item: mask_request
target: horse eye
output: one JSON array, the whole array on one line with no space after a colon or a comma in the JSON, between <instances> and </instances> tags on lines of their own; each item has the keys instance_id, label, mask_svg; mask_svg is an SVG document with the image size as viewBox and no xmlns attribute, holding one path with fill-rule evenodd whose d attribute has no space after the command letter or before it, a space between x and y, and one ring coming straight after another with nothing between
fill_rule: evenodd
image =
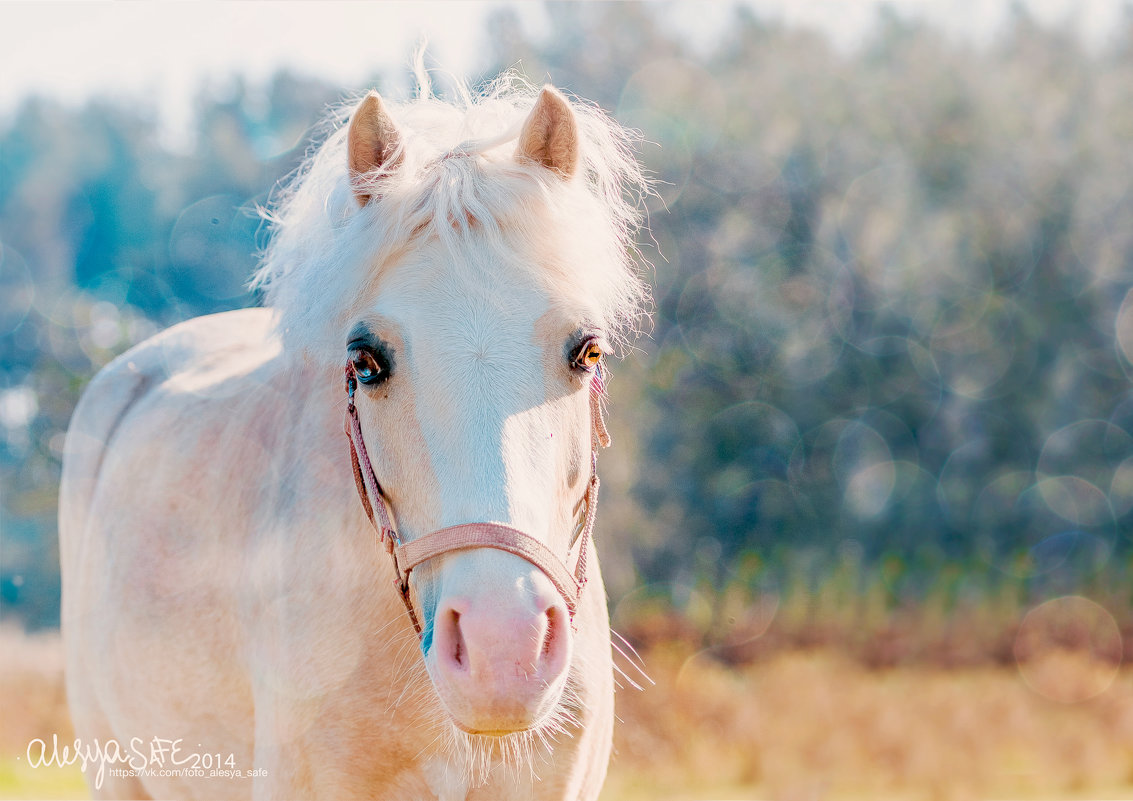
<instances>
[{"instance_id":1,"label":"horse eye","mask_svg":"<svg viewBox=\"0 0 1133 801\"><path fill-rule=\"evenodd\" d=\"M601 361L603 355L603 351L597 338L589 338L582 343L576 350L572 357L572 367L582 370L588 371L593 371Z\"/></svg>"},{"instance_id":2,"label":"horse eye","mask_svg":"<svg viewBox=\"0 0 1133 801\"><path fill-rule=\"evenodd\" d=\"M351 348L349 355L357 380L363 384L374 384L385 380L389 375L388 363L377 353L368 348L363 347Z\"/></svg>"}]
</instances>

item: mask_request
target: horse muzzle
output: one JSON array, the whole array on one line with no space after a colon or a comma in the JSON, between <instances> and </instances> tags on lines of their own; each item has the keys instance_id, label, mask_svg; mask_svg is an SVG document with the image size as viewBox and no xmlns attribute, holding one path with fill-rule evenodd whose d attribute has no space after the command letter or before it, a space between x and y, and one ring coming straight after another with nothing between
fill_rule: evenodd
<instances>
[{"instance_id":1,"label":"horse muzzle","mask_svg":"<svg viewBox=\"0 0 1133 801\"><path fill-rule=\"evenodd\" d=\"M469 733L497 735L534 728L545 719L559 703L571 660L573 633L566 601L546 575L505 555L470 551L445 561L440 597L435 608L425 664L439 697L457 727ZM502 584L507 590L491 589L481 578L488 563L504 569L512 581L491 582L492 587Z\"/></svg>"}]
</instances>

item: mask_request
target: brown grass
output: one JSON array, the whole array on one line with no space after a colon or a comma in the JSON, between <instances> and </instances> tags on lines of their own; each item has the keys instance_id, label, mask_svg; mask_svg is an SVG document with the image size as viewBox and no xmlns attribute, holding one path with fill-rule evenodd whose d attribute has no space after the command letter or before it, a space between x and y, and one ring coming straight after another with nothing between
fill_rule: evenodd
<instances>
[{"instance_id":1,"label":"brown grass","mask_svg":"<svg viewBox=\"0 0 1133 801\"><path fill-rule=\"evenodd\" d=\"M57 633L26 635L16 628L0 628L0 709L2 713L0 729L0 756L6 757L23 754L31 738L58 733L61 738L73 738L63 683L63 659L60 639Z\"/></svg>"},{"instance_id":2,"label":"brown grass","mask_svg":"<svg viewBox=\"0 0 1133 801\"><path fill-rule=\"evenodd\" d=\"M724 666L708 651L696 651L672 642L651 647L643 656L657 684L644 691L622 690L617 697L620 723L606 799L770 798L775 799L913 799L950 800L994 798L1133 798L1133 670L1115 671L1080 653L1064 652L1046 666L1054 685L1098 687L1098 673L1112 677L1103 692L1081 703L1062 703L1039 694L1014 669L992 666L945 668L923 665L872 670L834 650L784 651L745 666Z\"/></svg>"},{"instance_id":3,"label":"brown grass","mask_svg":"<svg viewBox=\"0 0 1133 801\"><path fill-rule=\"evenodd\" d=\"M34 737L49 740L56 733L64 744L73 738L63 683L63 660L60 640L57 632L30 636L14 628L4 627L0 629L0 799L61 799L85 797L86 785L78 768L30 767L26 758L28 744Z\"/></svg>"},{"instance_id":4,"label":"brown grass","mask_svg":"<svg viewBox=\"0 0 1133 801\"><path fill-rule=\"evenodd\" d=\"M694 799L862 800L957 801L992 798L1038 799L1133 798L1133 668L1119 667L1121 648L1112 641L1112 630L1085 610L1062 606L1013 624L1001 649L1020 652L1010 658L944 660L908 659L888 665L868 657L868 647L837 647L826 640L807 647L773 627L764 632L769 642L738 652L734 641L703 648L704 636L677 617L643 615L631 638L642 646L642 658L656 684L638 692L625 684L616 697L620 721L604 801L690 801ZM75 776L60 776L58 791L17 767L29 738L69 733L57 636L30 637L8 631L0 633L0 797L75 797ZM636 676L626 659L617 660L626 672Z\"/></svg>"}]
</instances>

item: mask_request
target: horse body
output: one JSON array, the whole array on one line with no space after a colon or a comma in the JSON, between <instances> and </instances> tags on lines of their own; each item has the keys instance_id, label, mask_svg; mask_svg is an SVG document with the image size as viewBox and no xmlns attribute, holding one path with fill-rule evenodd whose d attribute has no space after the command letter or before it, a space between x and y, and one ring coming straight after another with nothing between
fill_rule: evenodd
<instances>
[{"instance_id":1,"label":"horse body","mask_svg":"<svg viewBox=\"0 0 1133 801\"><path fill-rule=\"evenodd\" d=\"M577 613L568 626L564 603L537 565L488 547L446 554L415 570L412 603L425 624L419 641L394 586L396 572L359 504L343 429L342 358L323 355L322 342L350 343L346 358L382 364L380 380L359 388L358 411L368 448L402 537L411 540L443 527L490 519L522 530L562 555L570 552L572 523L592 462L591 375L576 362L587 331L608 332L610 315L593 286L571 292L568 266L595 246L540 233L559 206L545 203L546 189L564 186L586 151L553 152L566 101L543 92L527 120L515 158L488 144L476 165L431 162L412 176L432 175L433 186L409 193L412 157L381 107L362 105L351 128L339 207L324 197L332 262L357 265L353 282L327 274L322 292L314 266L303 291L303 273L280 277L273 307L214 315L177 325L116 359L87 388L69 430L59 506L68 694L78 737L114 741L152 758L155 738L179 743L144 775L107 774L95 792L102 797L254 798L593 799L606 773L613 719L609 628L600 573L593 555ZM482 176L497 167L523 191L492 199L474 192L411 215L462 175ZM410 233L402 238L372 230L390 216ZM240 770L242 777L210 776L211 768ZM204 777L163 769L204 766ZM391 180L357 183L371 169ZM310 207L300 188L291 207ZM406 182L402 206L393 176Z\"/></svg>"}]
</instances>

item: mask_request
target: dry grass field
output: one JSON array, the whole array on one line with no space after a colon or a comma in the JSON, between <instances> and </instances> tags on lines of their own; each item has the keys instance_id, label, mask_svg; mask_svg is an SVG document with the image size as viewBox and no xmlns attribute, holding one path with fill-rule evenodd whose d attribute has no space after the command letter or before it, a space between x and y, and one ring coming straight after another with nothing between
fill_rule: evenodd
<instances>
[{"instance_id":1,"label":"dry grass field","mask_svg":"<svg viewBox=\"0 0 1133 801\"><path fill-rule=\"evenodd\" d=\"M833 650L782 652L742 668L724 667L710 657L678 648L659 648L646 654L657 684L643 692L623 692L619 698L620 725L606 798L615 801L712 798L825 799L922 799L936 801L1002 798L1035 799L1133 798L1133 670L1121 671L1100 695L1078 704L1056 701L1034 692L1018 671L993 666L947 669L925 665L871 670ZM1071 686L1097 686L1109 669L1069 652L1049 660L1047 679Z\"/></svg>"},{"instance_id":2,"label":"dry grass field","mask_svg":"<svg viewBox=\"0 0 1133 801\"><path fill-rule=\"evenodd\" d=\"M88 797L85 782L77 768L31 768L26 761L26 750L30 740L58 734L63 741L72 734L63 684L63 664L60 640L57 633L26 635L14 628L0 628L0 799L68 799Z\"/></svg>"},{"instance_id":3,"label":"dry grass field","mask_svg":"<svg viewBox=\"0 0 1133 801\"><path fill-rule=\"evenodd\" d=\"M968 799L1133 799L1133 668L1121 667L1123 642L1112 622L1093 602L1071 596L1023 617L1001 635L1001 651L984 641L986 659L947 647L942 635L918 635L912 623L849 642L779 621L757 637L704 646L703 637L672 615L641 615L626 635L641 648L641 659L655 684L645 682L627 657L617 659L622 670L645 688L636 690L623 678L618 698L619 722L605 801L685 801L715 799L964 801ZM81 798L86 792L76 769L29 768L22 757L29 738L69 733L57 636L27 636L9 630L0 636L0 798ZM892 641L921 644L922 651L901 650Z\"/></svg>"}]
</instances>

